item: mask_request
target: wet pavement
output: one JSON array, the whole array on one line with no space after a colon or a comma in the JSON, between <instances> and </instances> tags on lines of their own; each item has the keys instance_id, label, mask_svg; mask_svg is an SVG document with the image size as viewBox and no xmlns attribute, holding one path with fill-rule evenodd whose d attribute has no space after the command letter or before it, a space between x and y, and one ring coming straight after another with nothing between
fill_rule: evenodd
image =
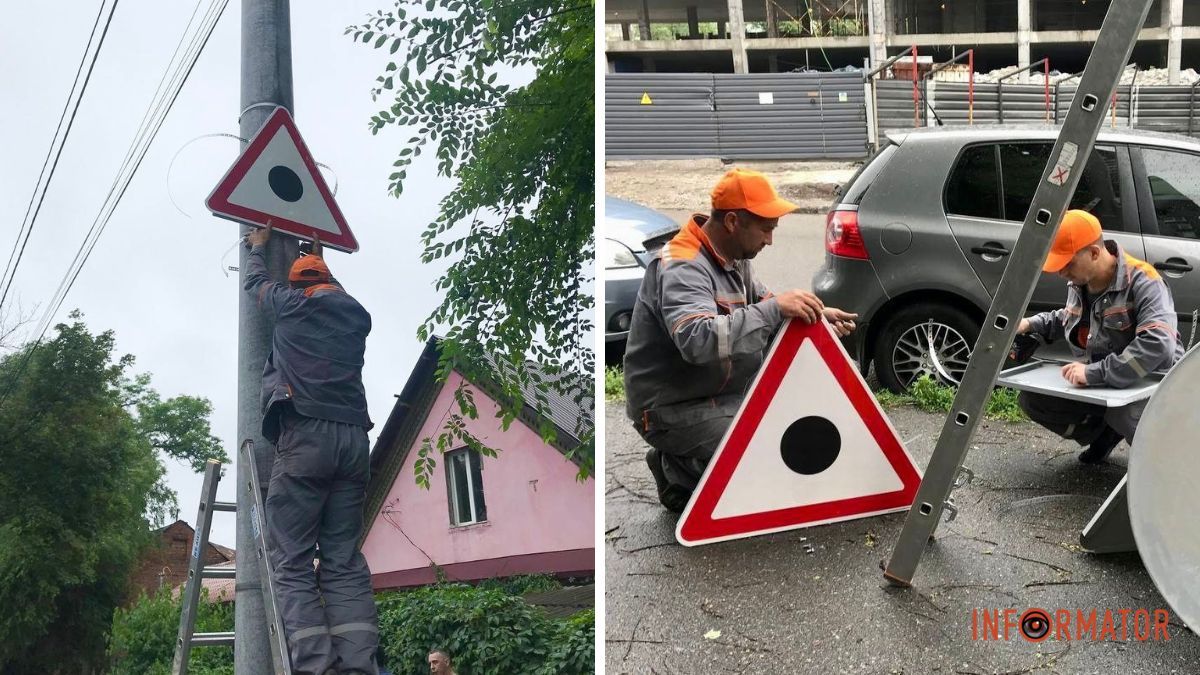
<instances>
[{"instance_id":1,"label":"wet pavement","mask_svg":"<svg viewBox=\"0 0 1200 675\"><path fill-rule=\"evenodd\" d=\"M903 513L694 548L679 547L674 538L675 516L658 506L644 456L647 448L624 417L621 403L606 407L606 673L1200 673L1200 640L1171 613L1167 627L1168 640L1140 641L1131 630L1122 638L1119 622L1113 639L1028 641L1014 625L1007 641L972 639L972 613L1042 608L1054 616L1057 610L1076 610L1169 609L1136 554L1093 555L1079 549L1079 533L1126 470L1128 447L1123 443L1104 466L1085 466L1076 461L1077 447L1029 423L986 422L980 426L965 464L976 472L974 482L955 491L958 519L940 526L908 590L893 588L884 581L881 570L902 527ZM927 464L945 418L908 407L889 408L888 414L920 468Z\"/></svg>"}]
</instances>

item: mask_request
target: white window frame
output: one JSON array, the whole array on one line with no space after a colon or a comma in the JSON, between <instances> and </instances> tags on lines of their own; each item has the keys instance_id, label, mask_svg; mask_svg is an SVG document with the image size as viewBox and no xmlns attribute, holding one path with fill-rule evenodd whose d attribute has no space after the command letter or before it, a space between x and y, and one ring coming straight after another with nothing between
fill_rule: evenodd
<instances>
[{"instance_id":1,"label":"white window frame","mask_svg":"<svg viewBox=\"0 0 1200 675\"><path fill-rule=\"evenodd\" d=\"M464 447L446 453L446 469L451 525L455 527L473 525L486 522L486 518L480 520L478 506L475 499L476 487L474 483L474 474L471 463L477 461L482 474L482 464L480 455L469 448ZM467 505L472 519L468 521L458 521L462 496L458 494L455 472L460 470L460 466L454 461L457 456L467 457L465 462L467 493Z\"/></svg>"}]
</instances>

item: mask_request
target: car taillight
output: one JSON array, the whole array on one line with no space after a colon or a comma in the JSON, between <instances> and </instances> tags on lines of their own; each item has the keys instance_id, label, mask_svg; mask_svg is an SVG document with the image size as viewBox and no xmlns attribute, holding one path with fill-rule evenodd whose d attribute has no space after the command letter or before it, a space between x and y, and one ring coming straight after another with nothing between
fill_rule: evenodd
<instances>
[{"instance_id":1,"label":"car taillight","mask_svg":"<svg viewBox=\"0 0 1200 675\"><path fill-rule=\"evenodd\" d=\"M826 251L832 255L849 258L867 260L869 256L864 244L858 224L856 211L844 210L833 210L827 216L826 239Z\"/></svg>"}]
</instances>

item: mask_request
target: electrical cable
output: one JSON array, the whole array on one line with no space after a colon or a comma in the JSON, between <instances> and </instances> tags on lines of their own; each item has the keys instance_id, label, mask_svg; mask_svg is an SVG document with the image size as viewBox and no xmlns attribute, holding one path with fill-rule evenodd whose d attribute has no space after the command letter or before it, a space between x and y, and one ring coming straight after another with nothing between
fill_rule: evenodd
<instances>
[{"instance_id":1,"label":"electrical cable","mask_svg":"<svg viewBox=\"0 0 1200 675\"><path fill-rule=\"evenodd\" d=\"M95 51L90 51L106 2L102 1L69 94L52 138L52 142L40 171L19 231L3 275L0 279L4 289L0 292L0 308L2 308L9 292L35 223L77 113L114 14L118 0L113 0L109 13ZM90 52L92 57L73 107L71 101L80 82L80 77ZM69 108L72 112L60 140L59 133ZM50 172L46 174L46 166L50 164ZM59 147L55 153L55 142ZM49 160L53 153L55 159Z\"/></svg>"},{"instance_id":2,"label":"electrical cable","mask_svg":"<svg viewBox=\"0 0 1200 675\"><path fill-rule=\"evenodd\" d=\"M64 302L112 215L137 171L149 148L178 97L224 11L229 0L214 0L203 20L208 21L207 28L202 25L176 70L176 75L171 78L171 92L169 102L165 97L150 106L149 110L154 110L158 118L151 123L153 130L147 133L150 127L144 124L131 145L103 204L52 300L39 325L38 336L33 346L26 351L25 357L0 399L1 408L22 376L34 352L39 348L52 321ZM126 170L135 154L136 158L130 170ZM151 117L148 113L143 119L143 123ZM169 61L167 73L172 69Z\"/></svg>"}]
</instances>

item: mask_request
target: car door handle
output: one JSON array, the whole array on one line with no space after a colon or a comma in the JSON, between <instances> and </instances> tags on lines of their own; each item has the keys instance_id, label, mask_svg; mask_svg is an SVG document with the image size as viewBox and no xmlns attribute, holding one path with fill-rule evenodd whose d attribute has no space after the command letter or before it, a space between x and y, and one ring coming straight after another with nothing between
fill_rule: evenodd
<instances>
[{"instance_id":1,"label":"car door handle","mask_svg":"<svg viewBox=\"0 0 1200 675\"><path fill-rule=\"evenodd\" d=\"M981 255L1006 256L1010 254L1010 251L1000 244L988 242L983 245L974 247L970 249L971 253Z\"/></svg>"},{"instance_id":2,"label":"car door handle","mask_svg":"<svg viewBox=\"0 0 1200 675\"><path fill-rule=\"evenodd\" d=\"M1159 270L1177 272L1191 272L1193 268L1185 259L1174 257L1162 262L1158 262L1154 263L1154 267Z\"/></svg>"}]
</instances>

